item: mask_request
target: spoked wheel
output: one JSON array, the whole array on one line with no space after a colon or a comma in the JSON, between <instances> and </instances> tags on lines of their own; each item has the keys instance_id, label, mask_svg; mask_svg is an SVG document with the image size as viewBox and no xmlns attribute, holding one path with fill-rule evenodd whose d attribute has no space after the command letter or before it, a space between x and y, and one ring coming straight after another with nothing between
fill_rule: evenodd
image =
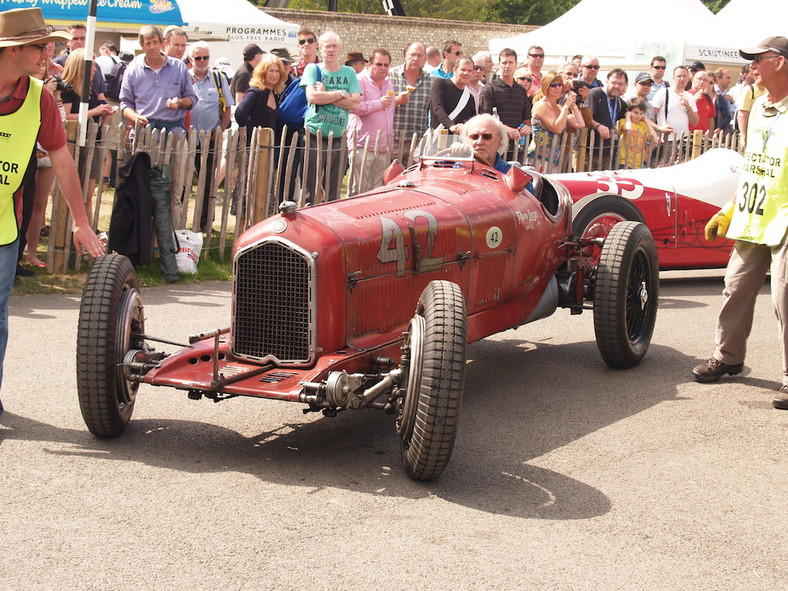
<instances>
[{"instance_id":1,"label":"spoked wheel","mask_svg":"<svg viewBox=\"0 0 788 591\"><path fill-rule=\"evenodd\" d=\"M636 206L629 201L617 195L599 193L584 197L573 205L572 212L572 221L573 235L577 238L606 238L616 224L625 221L637 221L644 223L642 215ZM598 263L601 250L597 245L587 246L584 254L589 260L592 266Z\"/></svg>"},{"instance_id":2,"label":"spoked wheel","mask_svg":"<svg viewBox=\"0 0 788 591\"><path fill-rule=\"evenodd\" d=\"M84 421L91 433L100 437L115 437L123 431L131 418L139 383L128 381L124 376L122 367L125 356L130 350L142 348L139 335L144 333L144 316L138 281L131 262L125 256L110 254L97 259L88 277L83 293L80 309L77 340L77 379L79 402Z\"/></svg>"},{"instance_id":3,"label":"spoked wheel","mask_svg":"<svg viewBox=\"0 0 788 591\"><path fill-rule=\"evenodd\" d=\"M458 428L464 379L467 339L467 323L464 299L458 285L447 281L432 281L420 295L415 317L411 321L406 341L408 360L406 394L401 404L397 419L397 432L400 437L402 458L407 474L415 480L433 480L441 474L449 461Z\"/></svg>"},{"instance_id":4,"label":"spoked wheel","mask_svg":"<svg viewBox=\"0 0 788 591\"><path fill-rule=\"evenodd\" d=\"M613 368L628 368L637 365L642 359L649 347L655 323L658 304L659 273L656 249L652 235L645 225L637 222L622 222L613 227L604 243L596 273L596 283L594 293L594 323L597 345L605 362Z\"/></svg>"}]
</instances>

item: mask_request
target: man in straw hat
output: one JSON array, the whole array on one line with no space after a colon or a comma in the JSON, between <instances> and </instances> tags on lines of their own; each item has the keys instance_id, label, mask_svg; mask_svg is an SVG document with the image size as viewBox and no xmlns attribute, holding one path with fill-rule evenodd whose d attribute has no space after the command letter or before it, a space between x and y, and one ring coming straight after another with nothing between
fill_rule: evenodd
<instances>
[{"instance_id":1,"label":"man in straw hat","mask_svg":"<svg viewBox=\"0 0 788 591\"><path fill-rule=\"evenodd\" d=\"M45 23L40 8L10 10L0 13L0 386L2 382L2 365L8 337L8 299L13 286L18 254L19 224L18 214L21 209L21 186L37 142L48 152L61 189L71 211L74 223L73 239L77 252L86 252L94 257L101 255L105 249L90 226L82 200L82 193L76 167L66 147L66 138L59 110L52 94L44 89L41 81L29 75L37 71L48 42L68 39L68 34L54 31Z\"/></svg>"}]
</instances>

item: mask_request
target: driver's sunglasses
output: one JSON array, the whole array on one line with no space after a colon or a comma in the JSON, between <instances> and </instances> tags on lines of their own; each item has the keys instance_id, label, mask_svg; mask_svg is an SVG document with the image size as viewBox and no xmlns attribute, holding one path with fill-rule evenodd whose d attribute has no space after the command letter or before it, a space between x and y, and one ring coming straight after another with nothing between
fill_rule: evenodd
<instances>
[{"instance_id":1,"label":"driver's sunglasses","mask_svg":"<svg viewBox=\"0 0 788 591\"><path fill-rule=\"evenodd\" d=\"M315 43L316 39L313 37L308 37L310 38L303 39L303 38L298 40L298 44L301 45L307 44L307 43L311 44Z\"/></svg>"},{"instance_id":2,"label":"driver's sunglasses","mask_svg":"<svg viewBox=\"0 0 788 591\"><path fill-rule=\"evenodd\" d=\"M468 136L469 139L473 141L477 140L480 138L486 141L493 139L493 134L488 132L484 132L482 133L470 133Z\"/></svg>"}]
</instances>

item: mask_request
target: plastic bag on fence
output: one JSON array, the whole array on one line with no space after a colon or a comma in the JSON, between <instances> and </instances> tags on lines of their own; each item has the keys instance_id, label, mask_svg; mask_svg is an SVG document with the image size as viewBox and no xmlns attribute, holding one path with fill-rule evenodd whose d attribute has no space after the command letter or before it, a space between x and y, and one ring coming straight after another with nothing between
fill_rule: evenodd
<instances>
[{"instance_id":1,"label":"plastic bag on fence","mask_svg":"<svg viewBox=\"0 0 788 591\"><path fill-rule=\"evenodd\" d=\"M201 233L197 233L184 229L175 231L176 238L178 243L178 250L175 256L179 273L191 274L193 275L197 273L197 267L203 244L203 237Z\"/></svg>"}]
</instances>

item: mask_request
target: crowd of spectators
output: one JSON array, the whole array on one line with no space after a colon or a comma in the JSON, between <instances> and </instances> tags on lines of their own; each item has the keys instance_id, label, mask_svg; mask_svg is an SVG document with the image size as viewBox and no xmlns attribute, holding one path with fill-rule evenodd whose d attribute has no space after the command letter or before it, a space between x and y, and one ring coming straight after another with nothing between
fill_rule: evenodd
<instances>
[{"instance_id":1,"label":"crowd of spectators","mask_svg":"<svg viewBox=\"0 0 788 591\"><path fill-rule=\"evenodd\" d=\"M624 142L617 165L623 168L658 164L647 156L659 141L669 147L683 135L695 131L729 134L736 130L746 131L748 111L761 92L745 67L735 83L727 67L708 72L701 62L675 66L668 82L665 57L654 56L648 71L638 73L631 83L625 71L611 66L600 80L600 60L594 55L577 55L558 68L544 71L545 49L531 46L523 56L508 48L494 56L484 51L467 56L459 39L448 39L441 48L414 41L399 54L381 46L368 54L344 49L340 36L330 31L320 36L307 26L297 33L298 55L281 48L266 52L254 43L244 47L242 66L233 72L224 56L212 56L210 43L191 43L182 28L144 26L138 35L142 53L136 57L120 54L112 43L102 45L95 60L89 100L89 116L103 123L117 110L130 129L138 124L169 130L194 128L208 133L209 141L200 140L194 167L208 164L201 216L202 231L211 231L209 208L215 154L221 151L215 140L217 130L236 125L247 129L247 146L255 126L275 129L275 144L284 146L286 158L291 145L297 145L292 176L279 179L278 196L292 199L300 183L309 202L336 199L348 168L353 173L346 184L348 197L380 185L396 144L409 146L431 128L462 136L465 124L477 114L489 114L501 123L508 140L505 161L524 154L548 172L558 166L558 138L586 127L592 132L594 155L607 160L618 136ZM66 50L46 65L41 75L48 83L67 72L65 92L47 84L64 106L64 118L76 118L79 107L79 68L85 40L85 25L73 24ZM38 235L52 179L43 160L39 161L41 182L31 223L31 243ZM89 179L88 216L96 181L109 175L109 164L96 161L82 165ZM114 82L120 87L116 101L104 94ZM34 251L27 254L26 262L43 265ZM226 162L222 161L217 183L223 182ZM540 144L554 147L546 152L534 152ZM306 154L308 160L303 176L299 164ZM347 144L339 139L347 131ZM406 148L405 165L411 153Z\"/></svg>"}]
</instances>

